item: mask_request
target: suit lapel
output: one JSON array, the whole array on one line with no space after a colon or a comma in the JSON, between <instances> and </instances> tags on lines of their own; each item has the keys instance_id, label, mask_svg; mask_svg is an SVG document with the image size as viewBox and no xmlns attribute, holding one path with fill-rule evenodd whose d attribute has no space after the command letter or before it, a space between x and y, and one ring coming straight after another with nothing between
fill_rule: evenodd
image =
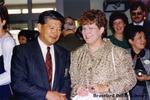
<instances>
[{"instance_id":1,"label":"suit lapel","mask_svg":"<svg viewBox=\"0 0 150 100\"><path fill-rule=\"evenodd\" d=\"M33 45L32 49L33 59L35 59L36 64L35 62L35 64L38 68L39 66L39 72L42 72L38 74L40 74L40 78L41 76L43 81L43 86L47 88L51 87L50 86L48 82L48 78L46 70L46 68L42 53L41 49L37 40L36 40L34 44Z\"/></svg>"},{"instance_id":2,"label":"suit lapel","mask_svg":"<svg viewBox=\"0 0 150 100\"><path fill-rule=\"evenodd\" d=\"M61 68L60 70L61 66L60 68L61 63L60 62L61 56L61 52L58 47L54 45L55 59L55 73L53 86L53 90L58 90L59 85L58 87L59 83L59 81L60 75L58 74L62 74L60 72Z\"/></svg>"}]
</instances>

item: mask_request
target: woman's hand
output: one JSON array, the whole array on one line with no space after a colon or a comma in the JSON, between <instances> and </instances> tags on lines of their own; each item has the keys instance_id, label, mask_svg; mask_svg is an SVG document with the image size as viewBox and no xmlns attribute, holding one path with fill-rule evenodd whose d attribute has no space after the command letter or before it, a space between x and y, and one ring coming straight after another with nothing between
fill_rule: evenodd
<instances>
[{"instance_id":1,"label":"woman's hand","mask_svg":"<svg viewBox=\"0 0 150 100\"><path fill-rule=\"evenodd\" d=\"M89 89L88 88L83 86L79 86L77 90L77 94L80 96L87 96L89 92Z\"/></svg>"},{"instance_id":2,"label":"woman's hand","mask_svg":"<svg viewBox=\"0 0 150 100\"><path fill-rule=\"evenodd\" d=\"M109 91L109 86L105 84L92 84L94 85L90 85L89 90L91 93L104 93Z\"/></svg>"}]
</instances>

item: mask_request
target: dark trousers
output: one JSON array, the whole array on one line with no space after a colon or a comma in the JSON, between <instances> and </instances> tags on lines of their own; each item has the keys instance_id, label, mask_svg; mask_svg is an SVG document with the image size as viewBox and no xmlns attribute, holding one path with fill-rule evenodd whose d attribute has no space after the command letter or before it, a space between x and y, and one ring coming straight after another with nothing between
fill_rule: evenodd
<instances>
[{"instance_id":1,"label":"dark trousers","mask_svg":"<svg viewBox=\"0 0 150 100\"><path fill-rule=\"evenodd\" d=\"M150 100L148 94L146 86L144 86L136 85L130 92L131 100Z\"/></svg>"},{"instance_id":2,"label":"dark trousers","mask_svg":"<svg viewBox=\"0 0 150 100\"><path fill-rule=\"evenodd\" d=\"M0 86L0 100L10 100L11 94L11 90L9 86L10 85L2 85L4 86Z\"/></svg>"}]
</instances>

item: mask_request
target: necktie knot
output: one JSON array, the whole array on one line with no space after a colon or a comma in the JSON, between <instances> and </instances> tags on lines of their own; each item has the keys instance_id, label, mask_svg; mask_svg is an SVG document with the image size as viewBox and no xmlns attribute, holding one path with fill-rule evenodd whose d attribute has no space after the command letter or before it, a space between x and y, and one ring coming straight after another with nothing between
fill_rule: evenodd
<instances>
[{"instance_id":1,"label":"necktie knot","mask_svg":"<svg viewBox=\"0 0 150 100\"><path fill-rule=\"evenodd\" d=\"M51 60L50 47L47 47L47 51L46 58L46 63L48 59L49 62Z\"/></svg>"},{"instance_id":2,"label":"necktie knot","mask_svg":"<svg viewBox=\"0 0 150 100\"><path fill-rule=\"evenodd\" d=\"M50 52L50 47L47 47L47 52Z\"/></svg>"}]
</instances>

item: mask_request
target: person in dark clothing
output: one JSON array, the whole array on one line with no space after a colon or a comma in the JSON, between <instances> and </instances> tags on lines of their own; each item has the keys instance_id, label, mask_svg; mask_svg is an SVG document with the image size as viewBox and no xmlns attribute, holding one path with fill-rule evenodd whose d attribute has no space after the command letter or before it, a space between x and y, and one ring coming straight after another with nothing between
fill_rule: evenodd
<instances>
[{"instance_id":1,"label":"person in dark clothing","mask_svg":"<svg viewBox=\"0 0 150 100\"><path fill-rule=\"evenodd\" d=\"M76 31L76 28L74 20L72 17L66 17L65 19L65 23L63 31L61 36L58 42L56 43L59 45L63 47L69 51L72 51L78 48L84 44L85 43L84 40L81 40L81 35L79 37L80 32L81 33L81 29L77 29Z\"/></svg>"},{"instance_id":2,"label":"person in dark clothing","mask_svg":"<svg viewBox=\"0 0 150 100\"><path fill-rule=\"evenodd\" d=\"M129 51L132 57L133 63L133 67L135 71L137 79L137 83L130 92L131 96L131 100L150 100L150 80L149 82L150 78L150 50L146 49L145 48L146 43L146 39L144 27L137 25L136 26L132 26L132 28L133 29L129 30L129 36L128 40L131 46L131 50L130 48Z\"/></svg>"},{"instance_id":3,"label":"person in dark clothing","mask_svg":"<svg viewBox=\"0 0 150 100\"><path fill-rule=\"evenodd\" d=\"M147 9L145 5L140 1L135 1L137 2L132 3L130 9L130 13L132 21L133 22L128 25L127 26L125 30L126 30L125 34L126 32L126 36L128 39L128 34L130 34L128 30L132 29L133 24L134 25L138 25L143 26L145 30L147 44L146 42L146 48L150 49L150 22L149 21L145 19L146 13L146 9Z\"/></svg>"}]
</instances>

